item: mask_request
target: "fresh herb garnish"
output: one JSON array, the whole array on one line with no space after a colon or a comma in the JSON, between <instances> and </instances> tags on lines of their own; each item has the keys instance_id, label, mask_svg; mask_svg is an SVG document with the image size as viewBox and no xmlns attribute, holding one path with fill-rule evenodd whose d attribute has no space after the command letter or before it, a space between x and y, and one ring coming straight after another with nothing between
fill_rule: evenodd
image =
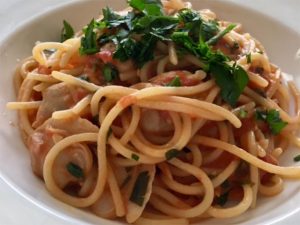
<instances>
[{"instance_id":1,"label":"fresh herb garnish","mask_svg":"<svg viewBox=\"0 0 300 225\"><path fill-rule=\"evenodd\" d=\"M247 64L250 64L252 61L251 57L251 53L247 53L249 54L246 54Z\"/></svg>"},{"instance_id":2,"label":"fresh herb garnish","mask_svg":"<svg viewBox=\"0 0 300 225\"><path fill-rule=\"evenodd\" d=\"M269 128L270 128L271 132L275 135L279 134L281 131L288 123L282 120L280 117L279 111L278 111L275 109L271 109L269 110L256 110L255 113L255 117L257 120L261 120L267 123Z\"/></svg>"},{"instance_id":3,"label":"fresh herb garnish","mask_svg":"<svg viewBox=\"0 0 300 225\"><path fill-rule=\"evenodd\" d=\"M231 67L226 64L222 64L213 62L210 66L210 69L215 79L217 84L221 89L221 95L224 100L232 106L234 107L239 97L247 85L249 81L248 75L247 74L245 70L240 66L236 65Z\"/></svg>"},{"instance_id":4,"label":"fresh herb garnish","mask_svg":"<svg viewBox=\"0 0 300 225\"><path fill-rule=\"evenodd\" d=\"M117 78L119 74L119 73L116 67L113 65L109 63L108 63L106 64L105 64L102 71L103 73L104 78L106 82L111 82Z\"/></svg>"},{"instance_id":5,"label":"fresh herb garnish","mask_svg":"<svg viewBox=\"0 0 300 225\"><path fill-rule=\"evenodd\" d=\"M69 173L73 176L77 178L83 178L84 176L84 174L82 168L81 168L77 165L71 162L69 162L66 167Z\"/></svg>"},{"instance_id":6,"label":"fresh herb garnish","mask_svg":"<svg viewBox=\"0 0 300 225\"><path fill-rule=\"evenodd\" d=\"M181 82L179 76L175 76L170 82L171 83L167 84L167 86L172 87L180 87L181 86Z\"/></svg>"},{"instance_id":7,"label":"fresh herb garnish","mask_svg":"<svg viewBox=\"0 0 300 225\"><path fill-rule=\"evenodd\" d=\"M140 206L143 206L145 196L148 184L150 178L149 173L148 171L142 171L138 176L135 182L133 190L130 197L130 201Z\"/></svg>"},{"instance_id":8,"label":"fresh herb garnish","mask_svg":"<svg viewBox=\"0 0 300 225\"><path fill-rule=\"evenodd\" d=\"M132 159L136 161L138 161L139 160L139 156L136 154L132 153L131 158Z\"/></svg>"},{"instance_id":9,"label":"fresh herb garnish","mask_svg":"<svg viewBox=\"0 0 300 225\"><path fill-rule=\"evenodd\" d=\"M229 194L230 191L226 191L226 192L222 194L218 197L215 199L217 200L215 200L218 205L223 206L225 205L228 200Z\"/></svg>"},{"instance_id":10,"label":"fresh herb garnish","mask_svg":"<svg viewBox=\"0 0 300 225\"><path fill-rule=\"evenodd\" d=\"M181 151L179 151L176 149L172 149L168 151L165 153L165 158L168 160L170 160L176 157L177 157L180 152Z\"/></svg>"},{"instance_id":11,"label":"fresh herb garnish","mask_svg":"<svg viewBox=\"0 0 300 225\"><path fill-rule=\"evenodd\" d=\"M94 19L92 19L88 26L84 31L84 37L82 37L81 41L80 54L85 54L90 55L88 54L93 54L99 51L99 48L97 44L96 38L96 34L94 31L94 27L95 23Z\"/></svg>"},{"instance_id":12,"label":"fresh herb garnish","mask_svg":"<svg viewBox=\"0 0 300 225\"><path fill-rule=\"evenodd\" d=\"M229 64L230 59L221 52L213 50L211 46L217 43L217 41L233 29L236 25L232 24L220 32L218 21L213 20L209 21L203 19L199 12L189 9L185 9L179 10L177 16L170 16L164 14L162 3L160 0L128 0L128 4L134 9L123 16L119 15L110 8L103 9L103 18L100 22L92 20L84 31L84 35L81 40L80 54L92 54L98 52L103 44L113 42L116 46L116 50L113 54L113 58L122 61L132 60L136 67L140 68L146 63L154 59L154 51L158 41L173 41L175 44L176 51L185 54L189 53L197 57L203 64L203 69L215 78L217 84L221 89L221 95L224 100L232 106L235 106L238 98L249 81L248 76L242 67L235 65ZM110 69L105 68L107 81L110 82L115 76L113 77Z\"/></svg>"},{"instance_id":13,"label":"fresh herb garnish","mask_svg":"<svg viewBox=\"0 0 300 225\"><path fill-rule=\"evenodd\" d=\"M149 16L158 16L163 15L163 9L162 2L159 0L128 0L129 5L133 8Z\"/></svg>"},{"instance_id":14,"label":"fresh herb garnish","mask_svg":"<svg viewBox=\"0 0 300 225\"><path fill-rule=\"evenodd\" d=\"M237 26L234 24L230 24L229 26L215 36L210 39L206 42L209 45L214 45L225 35L235 28Z\"/></svg>"},{"instance_id":15,"label":"fresh herb garnish","mask_svg":"<svg viewBox=\"0 0 300 225\"><path fill-rule=\"evenodd\" d=\"M297 162L299 162L300 160L300 155L298 155L294 157L294 161Z\"/></svg>"},{"instance_id":16,"label":"fresh herb garnish","mask_svg":"<svg viewBox=\"0 0 300 225\"><path fill-rule=\"evenodd\" d=\"M63 25L64 27L62 28L61 35L61 42L63 42L68 39L72 38L74 35L74 30L70 24L65 20L63 20Z\"/></svg>"},{"instance_id":17,"label":"fresh herb garnish","mask_svg":"<svg viewBox=\"0 0 300 225\"><path fill-rule=\"evenodd\" d=\"M248 114L248 112L244 109L240 109L238 114L239 118L246 118Z\"/></svg>"}]
</instances>

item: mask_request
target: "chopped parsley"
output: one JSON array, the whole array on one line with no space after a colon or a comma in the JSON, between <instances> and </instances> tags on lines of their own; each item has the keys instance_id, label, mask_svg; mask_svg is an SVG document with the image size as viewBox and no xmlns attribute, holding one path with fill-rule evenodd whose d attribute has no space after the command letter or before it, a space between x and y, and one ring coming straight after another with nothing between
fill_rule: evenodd
<instances>
[{"instance_id":1,"label":"chopped parsley","mask_svg":"<svg viewBox=\"0 0 300 225\"><path fill-rule=\"evenodd\" d=\"M113 58L122 62L130 60L134 63L137 68L141 68L146 63L154 59L154 53L158 41L166 42L173 41L177 52L181 54L191 54L198 58L203 64L203 70L209 74L216 80L216 84L220 87L222 99L233 107L235 106L240 95L248 83L249 79L247 74L243 68L235 64L230 64L230 59L220 51L212 48L222 37L235 28L236 24L231 24L220 32L218 21L214 20L207 21L202 18L199 12L189 9L185 9L179 10L176 16L164 14L163 6L161 0L128 0L128 5L134 8L125 15L119 15L108 7L103 10L103 18L100 22L92 20L84 30L84 35L81 39L80 53L89 55L98 52L105 43L113 42L116 46L116 50L113 54ZM104 76L107 82L110 82L117 77L117 71L110 66L104 66ZM176 78L174 87L179 85L178 78Z\"/></svg>"},{"instance_id":2,"label":"chopped parsley","mask_svg":"<svg viewBox=\"0 0 300 225\"><path fill-rule=\"evenodd\" d=\"M68 172L73 176L77 178L83 178L84 176L84 174L82 168L81 168L77 165L71 162L69 163L68 163L66 167Z\"/></svg>"},{"instance_id":3,"label":"chopped parsley","mask_svg":"<svg viewBox=\"0 0 300 225\"><path fill-rule=\"evenodd\" d=\"M252 61L251 57L251 53L247 53L249 54L246 54L247 64L250 64Z\"/></svg>"},{"instance_id":4,"label":"chopped parsley","mask_svg":"<svg viewBox=\"0 0 300 225\"><path fill-rule=\"evenodd\" d=\"M63 25L64 27L62 28L61 35L61 42L63 42L68 39L72 38L74 35L74 30L70 24L65 20L63 20Z\"/></svg>"},{"instance_id":5,"label":"chopped parsley","mask_svg":"<svg viewBox=\"0 0 300 225\"><path fill-rule=\"evenodd\" d=\"M214 200L217 202L215 203L221 206L223 206L227 203L229 195L229 192L231 191L226 191L226 192L222 194Z\"/></svg>"},{"instance_id":6,"label":"chopped parsley","mask_svg":"<svg viewBox=\"0 0 300 225\"><path fill-rule=\"evenodd\" d=\"M294 157L294 161L297 162L299 162L300 160L300 155L298 155Z\"/></svg>"},{"instance_id":7,"label":"chopped parsley","mask_svg":"<svg viewBox=\"0 0 300 225\"><path fill-rule=\"evenodd\" d=\"M86 54L88 55L96 53L99 51L99 48L97 44L96 37L96 33L94 32L94 28L95 22L93 18L90 23L89 23L87 27L84 31L84 35L81 39L81 41L80 54Z\"/></svg>"},{"instance_id":8,"label":"chopped parsley","mask_svg":"<svg viewBox=\"0 0 300 225\"><path fill-rule=\"evenodd\" d=\"M288 123L282 120L280 117L279 111L278 111L275 109L271 109L269 110L256 110L255 113L255 117L258 121L259 120L266 122L272 133L275 135L279 134L281 131Z\"/></svg>"},{"instance_id":9,"label":"chopped parsley","mask_svg":"<svg viewBox=\"0 0 300 225\"><path fill-rule=\"evenodd\" d=\"M238 114L239 118L246 118L248 114L248 112L244 109L240 109Z\"/></svg>"},{"instance_id":10,"label":"chopped parsley","mask_svg":"<svg viewBox=\"0 0 300 225\"><path fill-rule=\"evenodd\" d=\"M118 78L119 72L115 66L109 63L105 64L102 71L103 73L104 78L106 82L111 82L117 78Z\"/></svg>"},{"instance_id":11,"label":"chopped parsley","mask_svg":"<svg viewBox=\"0 0 300 225\"><path fill-rule=\"evenodd\" d=\"M177 157L180 152L181 151L179 151L176 149L172 149L168 151L165 153L165 158L168 160L170 160L176 157Z\"/></svg>"},{"instance_id":12,"label":"chopped parsley","mask_svg":"<svg viewBox=\"0 0 300 225\"><path fill-rule=\"evenodd\" d=\"M249 80L248 76L245 70L240 66L236 65L231 67L226 64L218 63L219 62L215 62L211 63L210 68L212 74L221 90L221 95L224 101L225 101L234 107L236 104L239 97L247 85L249 81Z\"/></svg>"},{"instance_id":13,"label":"chopped parsley","mask_svg":"<svg viewBox=\"0 0 300 225\"><path fill-rule=\"evenodd\" d=\"M145 196L148 184L150 178L149 173L148 171L142 171L138 176L135 182L133 190L130 197L130 201L140 206L143 206Z\"/></svg>"},{"instance_id":14,"label":"chopped parsley","mask_svg":"<svg viewBox=\"0 0 300 225\"><path fill-rule=\"evenodd\" d=\"M163 15L163 9L162 2L159 0L128 0L129 5L133 8L143 13L148 16L159 16Z\"/></svg>"},{"instance_id":15,"label":"chopped parsley","mask_svg":"<svg viewBox=\"0 0 300 225\"><path fill-rule=\"evenodd\" d=\"M136 161L138 161L139 160L139 156L136 154L132 153L131 158L132 159Z\"/></svg>"},{"instance_id":16,"label":"chopped parsley","mask_svg":"<svg viewBox=\"0 0 300 225\"><path fill-rule=\"evenodd\" d=\"M169 82L171 83L167 84L167 86L172 87L180 87L181 86L181 82L179 77L177 76L176 76Z\"/></svg>"},{"instance_id":17,"label":"chopped parsley","mask_svg":"<svg viewBox=\"0 0 300 225\"><path fill-rule=\"evenodd\" d=\"M237 26L234 24L230 24L229 26L215 36L208 40L206 43L210 45L214 45L225 35L235 28Z\"/></svg>"}]
</instances>

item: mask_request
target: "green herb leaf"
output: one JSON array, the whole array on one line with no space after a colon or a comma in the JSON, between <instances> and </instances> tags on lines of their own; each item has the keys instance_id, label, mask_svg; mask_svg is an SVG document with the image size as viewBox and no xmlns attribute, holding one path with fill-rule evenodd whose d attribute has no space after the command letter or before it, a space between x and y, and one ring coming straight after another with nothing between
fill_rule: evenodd
<instances>
[{"instance_id":1,"label":"green herb leaf","mask_svg":"<svg viewBox=\"0 0 300 225\"><path fill-rule=\"evenodd\" d=\"M99 51L99 48L97 44L96 37L96 33L92 30L94 30L94 19L92 19L88 26L84 31L84 35L81 39L81 43L80 52L81 55L88 54L86 55L93 54Z\"/></svg>"},{"instance_id":2,"label":"green herb leaf","mask_svg":"<svg viewBox=\"0 0 300 225\"><path fill-rule=\"evenodd\" d=\"M77 178L83 178L84 176L84 174L82 168L81 168L77 165L71 162L69 163L68 163L66 167L69 173L73 176Z\"/></svg>"},{"instance_id":3,"label":"green herb leaf","mask_svg":"<svg viewBox=\"0 0 300 225\"><path fill-rule=\"evenodd\" d=\"M216 203L221 206L223 206L227 203L229 195L229 191L227 191L221 195L220 196L216 198Z\"/></svg>"},{"instance_id":4,"label":"green herb leaf","mask_svg":"<svg viewBox=\"0 0 300 225\"><path fill-rule=\"evenodd\" d=\"M235 106L238 99L244 89L247 85L249 81L248 75L247 74L243 68L239 66L231 67L217 63L214 63L210 64L210 69L215 79L217 84L221 89L221 95L223 99L233 107Z\"/></svg>"},{"instance_id":5,"label":"green herb leaf","mask_svg":"<svg viewBox=\"0 0 300 225\"><path fill-rule=\"evenodd\" d=\"M109 63L107 64L105 64L103 68L103 71L102 71L106 82L112 82L114 80L118 77L119 73L116 67Z\"/></svg>"},{"instance_id":6,"label":"green herb leaf","mask_svg":"<svg viewBox=\"0 0 300 225\"><path fill-rule=\"evenodd\" d=\"M133 190L130 197L130 201L140 206L143 206L145 194L146 194L148 183L150 178L149 173L148 171L142 171L138 176L135 182Z\"/></svg>"},{"instance_id":7,"label":"green herb leaf","mask_svg":"<svg viewBox=\"0 0 300 225\"><path fill-rule=\"evenodd\" d=\"M299 162L300 160L300 155L298 155L294 157L294 161L297 162Z\"/></svg>"},{"instance_id":8,"label":"green herb leaf","mask_svg":"<svg viewBox=\"0 0 300 225\"><path fill-rule=\"evenodd\" d=\"M209 45L214 45L225 35L235 28L237 26L234 24L230 24L229 26L215 36L210 39L206 42Z\"/></svg>"},{"instance_id":9,"label":"green herb leaf","mask_svg":"<svg viewBox=\"0 0 300 225\"><path fill-rule=\"evenodd\" d=\"M160 0L128 0L129 5L133 8L139 11L144 13L146 15L154 16L158 16L163 15L163 8L162 4Z\"/></svg>"},{"instance_id":10,"label":"green herb leaf","mask_svg":"<svg viewBox=\"0 0 300 225\"><path fill-rule=\"evenodd\" d=\"M167 160L171 160L173 158L177 157L180 152L181 151L179 151L175 149L173 149L169 150L167 153L166 151L165 157Z\"/></svg>"},{"instance_id":11,"label":"green herb leaf","mask_svg":"<svg viewBox=\"0 0 300 225\"><path fill-rule=\"evenodd\" d=\"M268 125L272 133L275 135L279 134L281 131L288 123L284 121L280 118L280 112L275 109L271 109L264 111L256 110L255 114L255 118L258 120L260 120L265 121Z\"/></svg>"},{"instance_id":12,"label":"green herb leaf","mask_svg":"<svg viewBox=\"0 0 300 225\"><path fill-rule=\"evenodd\" d=\"M70 24L65 20L63 20L63 25L64 27L62 28L61 35L61 42L63 42L68 39L72 38L74 35L74 30Z\"/></svg>"},{"instance_id":13,"label":"green herb leaf","mask_svg":"<svg viewBox=\"0 0 300 225\"><path fill-rule=\"evenodd\" d=\"M247 53L249 54L246 54L247 62L247 64L250 64L252 61L251 57L251 53Z\"/></svg>"},{"instance_id":14,"label":"green herb leaf","mask_svg":"<svg viewBox=\"0 0 300 225\"><path fill-rule=\"evenodd\" d=\"M171 83L167 84L167 86L172 87L180 87L181 85L181 81L179 77L179 76L176 75L170 82Z\"/></svg>"},{"instance_id":15,"label":"green herb leaf","mask_svg":"<svg viewBox=\"0 0 300 225\"><path fill-rule=\"evenodd\" d=\"M101 21L105 22L106 26L107 27L112 28L117 27L122 24L127 22L128 18L120 15L114 12L111 8L107 7L102 9L103 16L103 20Z\"/></svg>"},{"instance_id":16,"label":"green herb leaf","mask_svg":"<svg viewBox=\"0 0 300 225\"><path fill-rule=\"evenodd\" d=\"M136 161L138 161L139 160L139 156L136 154L132 153L131 158L132 159Z\"/></svg>"},{"instance_id":17,"label":"green herb leaf","mask_svg":"<svg viewBox=\"0 0 300 225\"><path fill-rule=\"evenodd\" d=\"M248 114L248 112L244 109L240 109L239 114L238 113L239 118L246 118Z\"/></svg>"},{"instance_id":18,"label":"green herb leaf","mask_svg":"<svg viewBox=\"0 0 300 225\"><path fill-rule=\"evenodd\" d=\"M121 40L118 45L117 49L114 54L113 57L113 58L118 59L123 62L131 58L135 58L138 53L137 50L137 44L135 40L130 38L124 38L126 39Z\"/></svg>"}]
</instances>

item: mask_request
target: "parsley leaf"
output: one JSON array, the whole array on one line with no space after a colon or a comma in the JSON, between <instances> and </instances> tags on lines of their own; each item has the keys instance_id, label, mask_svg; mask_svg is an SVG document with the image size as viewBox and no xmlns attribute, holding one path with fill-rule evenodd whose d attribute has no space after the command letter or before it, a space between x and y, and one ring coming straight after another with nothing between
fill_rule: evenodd
<instances>
[{"instance_id":1,"label":"parsley leaf","mask_svg":"<svg viewBox=\"0 0 300 225\"><path fill-rule=\"evenodd\" d=\"M300 160L300 155L298 155L294 157L294 162L299 162Z\"/></svg>"},{"instance_id":2,"label":"parsley leaf","mask_svg":"<svg viewBox=\"0 0 300 225\"><path fill-rule=\"evenodd\" d=\"M171 160L173 158L177 157L180 152L181 151L179 151L176 149L172 149L168 151L167 151L165 155L165 157L167 160Z\"/></svg>"},{"instance_id":3,"label":"parsley leaf","mask_svg":"<svg viewBox=\"0 0 300 225\"><path fill-rule=\"evenodd\" d=\"M117 49L114 54L113 57L113 58L118 59L123 62L131 58L133 58L135 57L137 53L136 48L137 50L137 44L135 40L131 38L126 38L122 40L121 40L118 45Z\"/></svg>"},{"instance_id":4,"label":"parsley leaf","mask_svg":"<svg viewBox=\"0 0 300 225\"><path fill-rule=\"evenodd\" d=\"M279 111L278 111L275 109L269 109L271 110L259 111L261 110L256 110L255 114L255 118L258 120L260 120L265 121L268 125L272 133L275 135L279 134L281 131L288 123L282 120L280 117Z\"/></svg>"},{"instance_id":5,"label":"parsley leaf","mask_svg":"<svg viewBox=\"0 0 300 225\"><path fill-rule=\"evenodd\" d=\"M109 63L108 63L106 64L105 64L103 68L103 72L104 78L106 82L111 82L118 77L119 72L115 66Z\"/></svg>"},{"instance_id":6,"label":"parsley leaf","mask_svg":"<svg viewBox=\"0 0 300 225\"><path fill-rule=\"evenodd\" d=\"M163 9L162 2L159 0L128 0L129 5L133 8L139 11L144 13L146 15L154 16L158 16L163 15Z\"/></svg>"},{"instance_id":7,"label":"parsley leaf","mask_svg":"<svg viewBox=\"0 0 300 225\"><path fill-rule=\"evenodd\" d=\"M61 32L61 42L63 42L68 39L72 38L74 35L74 30L70 24L65 20L63 20L63 24L64 26Z\"/></svg>"},{"instance_id":8,"label":"parsley leaf","mask_svg":"<svg viewBox=\"0 0 300 225\"><path fill-rule=\"evenodd\" d=\"M136 154L132 153L131 158L136 161L140 160L139 159L139 156Z\"/></svg>"},{"instance_id":9,"label":"parsley leaf","mask_svg":"<svg viewBox=\"0 0 300 225\"><path fill-rule=\"evenodd\" d=\"M66 167L68 172L73 176L77 178L83 178L84 176L84 174L82 168L81 168L77 165L71 162L69 163L68 163Z\"/></svg>"},{"instance_id":10,"label":"parsley leaf","mask_svg":"<svg viewBox=\"0 0 300 225\"><path fill-rule=\"evenodd\" d=\"M81 55L88 54L88 55L91 54L97 53L99 50L96 39L96 33L93 31L94 27L94 19L92 19L88 26L84 31L84 35L81 39L81 43L80 52Z\"/></svg>"},{"instance_id":11,"label":"parsley leaf","mask_svg":"<svg viewBox=\"0 0 300 225\"><path fill-rule=\"evenodd\" d=\"M246 118L248 114L248 112L244 109L240 109L238 114L239 118Z\"/></svg>"},{"instance_id":12,"label":"parsley leaf","mask_svg":"<svg viewBox=\"0 0 300 225\"><path fill-rule=\"evenodd\" d=\"M177 76L176 76L169 82L171 83L167 84L167 86L172 87L180 87L181 85L181 81L179 77Z\"/></svg>"},{"instance_id":13,"label":"parsley leaf","mask_svg":"<svg viewBox=\"0 0 300 225\"><path fill-rule=\"evenodd\" d=\"M229 195L229 191L227 191L221 195L220 196L216 198L216 203L221 206L224 206L228 200Z\"/></svg>"},{"instance_id":14,"label":"parsley leaf","mask_svg":"<svg viewBox=\"0 0 300 225\"><path fill-rule=\"evenodd\" d=\"M250 64L252 61L251 57L251 53L247 53L249 54L246 54L247 64Z\"/></svg>"},{"instance_id":15,"label":"parsley leaf","mask_svg":"<svg viewBox=\"0 0 300 225\"><path fill-rule=\"evenodd\" d=\"M242 67L238 66L231 67L225 64L222 64L214 62L210 64L210 69L215 79L217 84L221 89L221 95L224 100L232 106L234 107L239 97L248 83L249 79L247 74Z\"/></svg>"},{"instance_id":16,"label":"parsley leaf","mask_svg":"<svg viewBox=\"0 0 300 225\"><path fill-rule=\"evenodd\" d=\"M135 182L133 190L130 197L130 201L134 202L135 203L140 206L143 206L145 196L148 184L150 178L149 173L148 171L142 171L138 176Z\"/></svg>"},{"instance_id":17,"label":"parsley leaf","mask_svg":"<svg viewBox=\"0 0 300 225\"><path fill-rule=\"evenodd\" d=\"M209 39L206 43L209 45L214 45L225 35L235 28L237 26L234 24L230 24L229 26L215 36Z\"/></svg>"}]
</instances>

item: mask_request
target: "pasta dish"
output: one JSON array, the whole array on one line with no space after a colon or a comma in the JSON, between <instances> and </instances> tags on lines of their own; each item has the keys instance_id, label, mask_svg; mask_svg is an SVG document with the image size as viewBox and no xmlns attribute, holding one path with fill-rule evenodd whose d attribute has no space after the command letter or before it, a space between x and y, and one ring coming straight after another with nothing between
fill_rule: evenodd
<instances>
[{"instance_id":1,"label":"pasta dish","mask_svg":"<svg viewBox=\"0 0 300 225\"><path fill-rule=\"evenodd\" d=\"M300 120L300 94L294 83L286 80L279 67L271 63L263 45L243 29L241 24L224 21L209 9L193 9L191 3L178 0L128 0L128 8L117 12L108 7L102 9L102 14L98 19L93 19L80 31L76 33L69 22L64 21L60 42L37 42L32 51L32 56L24 59L17 69L14 80L18 100L7 104L8 108L18 110L19 127L22 138L28 149L34 174L44 181L47 189L54 197L71 206L87 209L98 216L108 219L120 219L128 223L141 225L154 224L166 225L173 224L181 225L199 223L207 218L225 218L236 217L255 207L260 198L274 196L283 192L283 178L300 179L300 166L283 167L279 165L280 156L292 146L300 146L300 140L297 136ZM300 161L300 156L295 156L294 161Z\"/></svg>"}]
</instances>

